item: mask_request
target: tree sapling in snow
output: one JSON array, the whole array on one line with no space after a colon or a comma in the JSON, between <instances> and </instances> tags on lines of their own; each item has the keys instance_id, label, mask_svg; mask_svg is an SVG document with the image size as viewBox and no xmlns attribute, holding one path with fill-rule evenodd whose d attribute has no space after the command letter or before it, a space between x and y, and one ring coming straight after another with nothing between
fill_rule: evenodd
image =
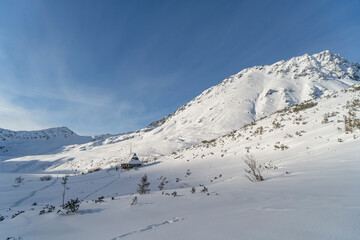
<instances>
[{"instance_id":1,"label":"tree sapling in snow","mask_svg":"<svg viewBox=\"0 0 360 240\"><path fill-rule=\"evenodd\" d=\"M62 206L64 207L65 196L66 188L66 187L68 176L64 176L62 179L61 183L63 186L64 187L62 197Z\"/></svg>"},{"instance_id":2,"label":"tree sapling in snow","mask_svg":"<svg viewBox=\"0 0 360 240\"><path fill-rule=\"evenodd\" d=\"M150 192L150 189L148 188L150 184L147 180L147 175L145 174L141 179L140 183L138 185L138 193L142 195L142 194L146 194Z\"/></svg>"}]
</instances>

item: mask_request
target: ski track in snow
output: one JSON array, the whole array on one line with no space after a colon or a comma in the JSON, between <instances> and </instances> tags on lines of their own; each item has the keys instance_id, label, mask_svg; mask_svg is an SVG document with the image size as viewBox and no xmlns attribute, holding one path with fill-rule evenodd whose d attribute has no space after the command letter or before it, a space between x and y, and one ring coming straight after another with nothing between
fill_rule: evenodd
<instances>
[{"instance_id":1,"label":"ski track in snow","mask_svg":"<svg viewBox=\"0 0 360 240\"><path fill-rule=\"evenodd\" d=\"M111 181L105 185L101 187L90 193L84 197L83 196L83 200L84 200L90 196L94 194L107 187L113 183L117 180L120 179L120 176L115 179Z\"/></svg>"},{"instance_id":2,"label":"ski track in snow","mask_svg":"<svg viewBox=\"0 0 360 240\"><path fill-rule=\"evenodd\" d=\"M127 236L131 235L135 233L145 232L146 231L151 230L160 226L169 224L179 222L184 220L184 218L179 218L175 217L173 218L165 221L161 223L148 225L148 226L142 229L135 231L130 232L119 236L111 239L112 240L118 240Z\"/></svg>"},{"instance_id":3,"label":"ski track in snow","mask_svg":"<svg viewBox=\"0 0 360 240\"><path fill-rule=\"evenodd\" d=\"M12 207L16 207L23 202L28 199L32 197L37 193L46 189L54 185L57 181L57 179L53 179L55 180L53 181L49 184L39 189L32 192L27 196L15 202L12 206Z\"/></svg>"}]
</instances>

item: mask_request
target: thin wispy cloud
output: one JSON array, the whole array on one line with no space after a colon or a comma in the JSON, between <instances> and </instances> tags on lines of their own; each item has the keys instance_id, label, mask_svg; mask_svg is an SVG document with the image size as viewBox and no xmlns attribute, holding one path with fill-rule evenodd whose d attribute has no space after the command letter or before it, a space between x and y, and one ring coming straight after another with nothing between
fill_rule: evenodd
<instances>
[{"instance_id":1,"label":"thin wispy cloud","mask_svg":"<svg viewBox=\"0 0 360 240\"><path fill-rule=\"evenodd\" d=\"M209 87L247 67L271 63L306 53L314 53L327 49L340 54L352 61L360 61L358 53L360 37L358 8L360 4L355 1L343 2L329 1L303 1L299 2L285 1L266 2L246 1L207 1L206 5L201 1L180 1L162 2L137 1L85 2L40 1L13 1L0 2L0 128L27 129L64 125L81 134L120 133L145 127L149 123L171 113Z\"/></svg>"},{"instance_id":2,"label":"thin wispy cloud","mask_svg":"<svg viewBox=\"0 0 360 240\"><path fill-rule=\"evenodd\" d=\"M0 93L0 124L1 128L4 128L14 130L28 130L41 129L49 127L44 117L46 113L36 110L30 110L13 104L12 101L4 97L2 93Z\"/></svg>"}]
</instances>

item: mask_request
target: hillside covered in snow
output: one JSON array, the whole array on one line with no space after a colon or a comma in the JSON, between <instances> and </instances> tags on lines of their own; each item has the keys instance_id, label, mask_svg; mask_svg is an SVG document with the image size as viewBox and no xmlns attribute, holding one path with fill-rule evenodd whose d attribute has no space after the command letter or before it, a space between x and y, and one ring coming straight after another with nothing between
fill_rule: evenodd
<instances>
[{"instance_id":1,"label":"hillside covered in snow","mask_svg":"<svg viewBox=\"0 0 360 240\"><path fill-rule=\"evenodd\" d=\"M67 145L78 144L82 144L93 140L92 137L87 137L79 136L72 131L66 127L60 127L54 128L34 131L13 131L5 129L0 129L0 156L19 156L27 155L42 154L47 153L51 151L56 150L61 147Z\"/></svg>"},{"instance_id":2,"label":"hillside covered in snow","mask_svg":"<svg viewBox=\"0 0 360 240\"><path fill-rule=\"evenodd\" d=\"M310 99L319 98L343 90L360 81L360 65L356 63L351 63L341 56L324 51L317 54L311 55L306 54L302 56L268 65L249 68L227 78L217 85L206 90L194 99L163 119L151 123L144 129L130 133L113 136L106 136L95 138L95 141L79 145L70 145L50 154L46 154L28 157L15 157L10 161L17 162L17 167L11 166L14 171L26 171L22 164L27 164L30 159L39 166L30 169L43 167L49 171L87 171L92 168L109 168L117 165L128 157L130 147L135 151L143 161L152 161L178 150L186 148L205 140L210 140L221 136L252 122L267 116L277 111Z\"/></svg>"},{"instance_id":3,"label":"hillside covered in snow","mask_svg":"<svg viewBox=\"0 0 360 240\"><path fill-rule=\"evenodd\" d=\"M68 214L60 207L63 188L61 174L1 173L0 193L7 196L0 199L0 238L29 239L159 239L239 239L300 240L304 239L327 240L347 239L354 240L359 236L360 186L360 85L354 85L331 94L324 94L316 99L310 99L290 107L286 107L214 139L206 140L186 148L175 151L139 168L128 171L112 168L85 174L76 174L69 177L66 187L66 200L78 198L81 202L78 212ZM248 168L244 161L250 155L260 166L263 181L253 182L246 177ZM137 193L138 185L145 173L148 177L150 193L141 195ZM68 151L61 154L74 154L80 158L82 152ZM21 160L25 162L31 159L11 159L9 163ZM44 160L51 155L44 155Z\"/></svg>"}]
</instances>

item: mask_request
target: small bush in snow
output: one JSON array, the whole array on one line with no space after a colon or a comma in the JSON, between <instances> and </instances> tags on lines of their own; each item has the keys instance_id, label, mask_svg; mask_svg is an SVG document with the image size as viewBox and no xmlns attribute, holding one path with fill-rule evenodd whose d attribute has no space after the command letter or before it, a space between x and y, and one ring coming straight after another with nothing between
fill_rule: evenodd
<instances>
[{"instance_id":1,"label":"small bush in snow","mask_svg":"<svg viewBox=\"0 0 360 240\"><path fill-rule=\"evenodd\" d=\"M283 144L279 145L274 145L274 150L282 149L281 150L283 151L289 148L289 147Z\"/></svg>"},{"instance_id":2,"label":"small bush in snow","mask_svg":"<svg viewBox=\"0 0 360 240\"><path fill-rule=\"evenodd\" d=\"M177 192L175 190L171 195L174 197L176 197L177 196Z\"/></svg>"},{"instance_id":3,"label":"small bush in snow","mask_svg":"<svg viewBox=\"0 0 360 240\"><path fill-rule=\"evenodd\" d=\"M76 211L78 210L80 205L80 202L77 197L74 201L74 199L72 199L66 203L63 207L63 209L65 209L67 214L72 213L78 212Z\"/></svg>"},{"instance_id":4,"label":"small bush in snow","mask_svg":"<svg viewBox=\"0 0 360 240\"><path fill-rule=\"evenodd\" d=\"M26 211L21 210L21 211L16 212L18 213L13 214L11 218L14 218L21 214L25 212Z\"/></svg>"},{"instance_id":5,"label":"small bush in snow","mask_svg":"<svg viewBox=\"0 0 360 240\"><path fill-rule=\"evenodd\" d=\"M190 191L193 195L196 191L196 188L194 187L192 187Z\"/></svg>"},{"instance_id":6,"label":"small bush in snow","mask_svg":"<svg viewBox=\"0 0 360 240\"><path fill-rule=\"evenodd\" d=\"M275 120L271 123L273 124L273 128L276 129L280 128L281 126L281 124Z\"/></svg>"},{"instance_id":7,"label":"small bush in snow","mask_svg":"<svg viewBox=\"0 0 360 240\"><path fill-rule=\"evenodd\" d=\"M351 111L349 111L348 114L350 116L346 116L344 115L345 133L348 134L353 133L354 130L359 129L360 129L360 119L356 118L356 113Z\"/></svg>"},{"instance_id":8,"label":"small bush in snow","mask_svg":"<svg viewBox=\"0 0 360 240\"><path fill-rule=\"evenodd\" d=\"M249 180L253 182L262 181L264 180L261 174L263 170L263 167L259 164L258 164L256 160L253 156L249 155L244 155L246 156L242 158L245 163L249 168L250 169L245 169L246 175Z\"/></svg>"},{"instance_id":9,"label":"small bush in snow","mask_svg":"<svg viewBox=\"0 0 360 240\"><path fill-rule=\"evenodd\" d=\"M55 206L51 205L45 205L41 211L40 211L39 215L42 215L46 213L50 213L54 211L55 210Z\"/></svg>"},{"instance_id":10,"label":"small bush in snow","mask_svg":"<svg viewBox=\"0 0 360 240\"><path fill-rule=\"evenodd\" d=\"M146 194L150 192L149 186L150 184L147 180L147 175L145 174L141 179L139 185L138 183L138 188L137 192L140 194Z\"/></svg>"},{"instance_id":11,"label":"small bush in snow","mask_svg":"<svg viewBox=\"0 0 360 240\"><path fill-rule=\"evenodd\" d=\"M136 195L132 200L131 206L132 205L136 205L137 203L138 198Z\"/></svg>"},{"instance_id":12,"label":"small bush in snow","mask_svg":"<svg viewBox=\"0 0 360 240\"><path fill-rule=\"evenodd\" d=\"M254 133L256 135L262 135L264 130L265 129L261 126L257 128Z\"/></svg>"},{"instance_id":13,"label":"small bush in snow","mask_svg":"<svg viewBox=\"0 0 360 240\"><path fill-rule=\"evenodd\" d=\"M203 193L207 193L208 192L208 188L204 186L203 185L203 189L200 191Z\"/></svg>"},{"instance_id":14,"label":"small bush in snow","mask_svg":"<svg viewBox=\"0 0 360 240\"><path fill-rule=\"evenodd\" d=\"M324 114L324 116L322 117L324 117L321 123L324 124L329 123L329 115L328 114Z\"/></svg>"},{"instance_id":15,"label":"small bush in snow","mask_svg":"<svg viewBox=\"0 0 360 240\"><path fill-rule=\"evenodd\" d=\"M52 176L51 175L48 175L40 177L40 179L38 180L43 181L48 181L52 179Z\"/></svg>"},{"instance_id":16,"label":"small bush in snow","mask_svg":"<svg viewBox=\"0 0 360 240\"><path fill-rule=\"evenodd\" d=\"M311 108L317 105L317 103L310 101L305 101L305 102L295 105L293 109L294 112L297 113L300 111L310 108Z\"/></svg>"},{"instance_id":17,"label":"small bush in snow","mask_svg":"<svg viewBox=\"0 0 360 240\"><path fill-rule=\"evenodd\" d=\"M161 182L158 186L158 189L161 191L163 191L164 187L166 183L165 180L166 182L166 178L167 177L163 178Z\"/></svg>"},{"instance_id":18,"label":"small bush in snow","mask_svg":"<svg viewBox=\"0 0 360 240\"><path fill-rule=\"evenodd\" d=\"M19 184L23 182L24 178L23 179L20 175L19 177L15 178L15 183Z\"/></svg>"},{"instance_id":19,"label":"small bush in snow","mask_svg":"<svg viewBox=\"0 0 360 240\"><path fill-rule=\"evenodd\" d=\"M0 215L0 222L4 220L5 218L5 217Z\"/></svg>"},{"instance_id":20,"label":"small bush in snow","mask_svg":"<svg viewBox=\"0 0 360 240\"><path fill-rule=\"evenodd\" d=\"M188 169L185 175L185 177L192 175L191 174L191 173L190 169Z\"/></svg>"},{"instance_id":21,"label":"small bush in snow","mask_svg":"<svg viewBox=\"0 0 360 240\"><path fill-rule=\"evenodd\" d=\"M7 237L6 240L22 240L22 237Z\"/></svg>"},{"instance_id":22,"label":"small bush in snow","mask_svg":"<svg viewBox=\"0 0 360 240\"><path fill-rule=\"evenodd\" d=\"M95 203L100 203L104 202L104 196L100 196L100 198L99 196L97 200L94 200Z\"/></svg>"}]
</instances>

